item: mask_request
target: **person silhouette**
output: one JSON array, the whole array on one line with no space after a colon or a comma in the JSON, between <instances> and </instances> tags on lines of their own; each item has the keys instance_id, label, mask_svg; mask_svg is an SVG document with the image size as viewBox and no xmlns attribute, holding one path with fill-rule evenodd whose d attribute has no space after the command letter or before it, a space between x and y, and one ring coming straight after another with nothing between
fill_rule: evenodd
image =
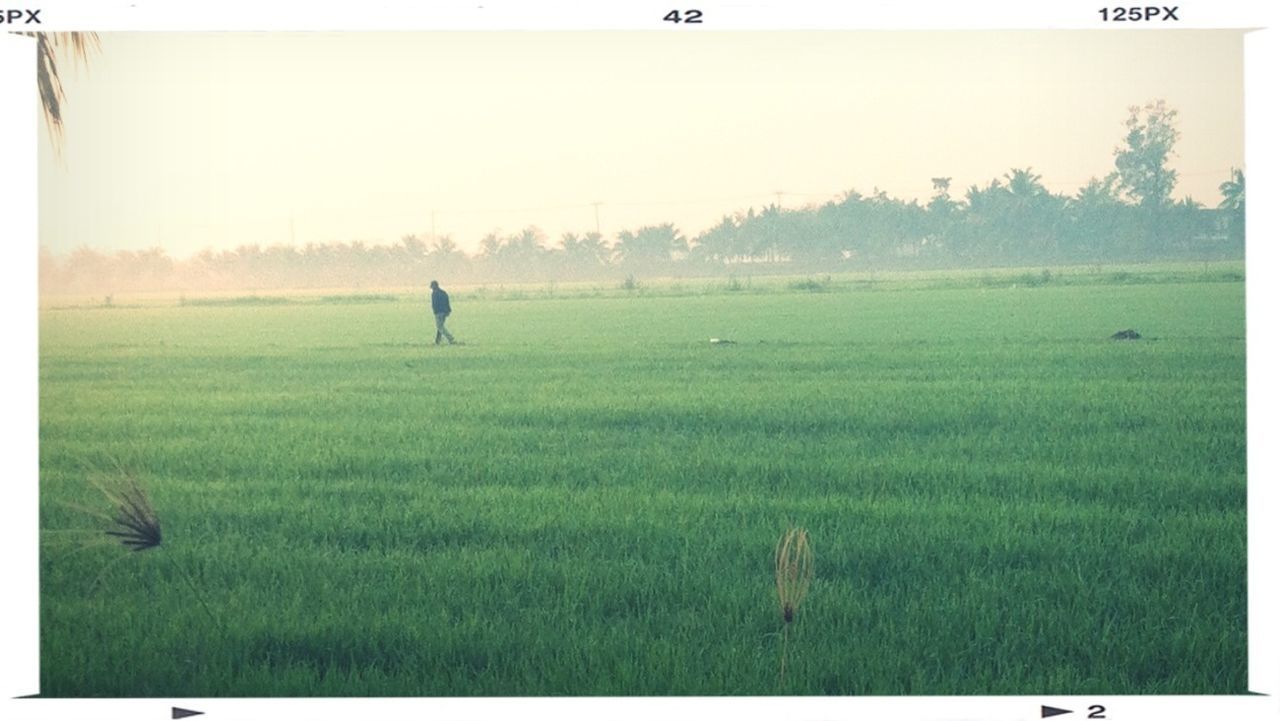
<instances>
[{"instance_id":1,"label":"person silhouette","mask_svg":"<svg viewBox=\"0 0 1280 721\"><path fill-rule=\"evenodd\" d=\"M455 339L445 326L446 320L451 313L451 307L448 294L441 288L436 280L430 281L432 311L435 317L436 329L435 344L440 345L442 337L447 340L450 345L455 344Z\"/></svg>"}]
</instances>

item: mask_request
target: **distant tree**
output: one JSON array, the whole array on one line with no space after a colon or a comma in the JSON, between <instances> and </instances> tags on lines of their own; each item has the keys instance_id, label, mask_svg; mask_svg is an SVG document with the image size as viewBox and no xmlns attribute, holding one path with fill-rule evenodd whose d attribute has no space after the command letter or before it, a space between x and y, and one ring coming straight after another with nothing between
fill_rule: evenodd
<instances>
[{"instance_id":1,"label":"distant tree","mask_svg":"<svg viewBox=\"0 0 1280 721\"><path fill-rule=\"evenodd\" d=\"M937 177L931 178L934 194L927 205L926 210L928 214L928 231L925 242L931 251L941 252L948 244L949 238L952 234L952 227L956 220L954 216L960 204L951 199L949 191L951 182L951 177Z\"/></svg>"},{"instance_id":2,"label":"distant tree","mask_svg":"<svg viewBox=\"0 0 1280 721\"><path fill-rule=\"evenodd\" d=\"M1188 195L1173 204L1165 211L1162 226L1166 235L1165 242L1170 249L1183 253L1199 249L1203 250L1212 239L1215 219L1214 214Z\"/></svg>"},{"instance_id":3,"label":"distant tree","mask_svg":"<svg viewBox=\"0 0 1280 721\"><path fill-rule=\"evenodd\" d=\"M1127 238L1131 235L1132 217L1132 207L1124 204L1118 196L1115 176L1109 176L1103 179L1093 178L1071 198L1066 202L1066 216L1067 224L1064 230L1067 253L1073 257L1098 263L1106 256L1114 254L1116 250L1127 245Z\"/></svg>"},{"instance_id":4,"label":"distant tree","mask_svg":"<svg viewBox=\"0 0 1280 721\"><path fill-rule=\"evenodd\" d=\"M932 218L945 224L946 221L959 204L951 199L949 190L951 178L932 178L934 193L926 207Z\"/></svg>"},{"instance_id":5,"label":"distant tree","mask_svg":"<svg viewBox=\"0 0 1280 721\"><path fill-rule=\"evenodd\" d=\"M533 226L528 226L516 234L507 238L503 246L503 253L512 258L523 261L537 261L547 250L544 244L545 236L541 230Z\"/></svg>"},{"instance_id":6,"label":"distant tree","mask_svg":"<svg viewBox=\"0 0 1280 721\"><path fill-rule=\"evenodd\" d=\"M425 260L431 275L445 275L454 276L465 271L469 260L466 255L459 248L450 235L445 234L437 237L432 241L430 250L427 254ZM420 282L421 278L413 279Z\"/></svg>"},{"instance_id":7,"label":"distant tree","mask_svg":"<svg viewBox=\"0 0 1280 721\"><path fill-rule=\"evenodd\" d=\"M630 266L642 265L650 267L668 265L674 258L676 253L687 251L688 247L687 240L677 231L672 223L642 227L634 232L624 230L618 234L614 252L620 263Z\"/></svg>"},{"instance_id":8,"label":"distant tree","mask_svg":"<svg viewBox=\"0 0 1280 721\"><path fill-rule=\"evenodd\" d=\"M1223 200L1219 205L1220 209L1243 212L1245 207L1245 178L1242 170L1231 168L1231 179L1220 184L1219 189L1223 196Z\"/></svg>"},{"instance_id":9,"label":"distant tree","mask_svg":"<svg viewBox=\"0 0 1280 721\"><path fill-rule=\"evenodd\" d=\"M479 252L482 258L492 258L498 255L502 246L502 241L496 232L490 232L481 238L479 245Z\"/></svg>"},{"instance_id":10,"label":"distant tree","mask_svg":"<svg viewBox=\"0 0 1280 721\"><path fill-rule=\"evenodd\" d=\"M549 251L545 244L545 236L541 230L533 226L528 226L517 233L501 238L494 233L488 234L481 239L480 255L478 259L480 268L501 279L518 280L532 280L543 272Z\"/></svg>"},{"instance_id":11,"label":"distant tree","mask_svg":"<svg viewBox=\"0 0 1280 721\"><path fill-rule=\"evenodd\" d=\"M70 290L90 292L101 291L110 294L117 291L114 269L110 259L90 248L83 246L72 251L64 265L64 270Z\"/></svg>"},{"instance_id":12,"label":"distant tree","mask_svg":"<svg viewBox=\"0 0 1280 721\"><path fill-rule=\"evenodd\" d=\"M595 266L602 266L608 263L610 251L607 242L602 234L594 230L585 234L580 240L578 248L583 257Z\"/></svg>"},{"instance_id":13,"label":"distant tree","mask_svg":"<svg viewBox=\"0 0 1280 721\"><path fill-rule=\"evenodd\" d=\"M446 234L438 237L432 241L431 246L430 255L437 256L450 256L461 253L455 242L450 235Z\"/></svg>"},{"instance_id":14,"label":"distant tree","mask_svg":"<svg viewBox=\"0 0 1280 721\"><path fill-rule=\"evenodd\" d=\"M999 230L997 226L1001 210L1005 206L1004 196L1006 192L997 179L986 186L971 185L966 189L963 202L960 207L960 219L953 226L947 238L948 247L954 257L971 262L990 256L998 249L1001 241L997 234Z\"/></svg>"},{"instance_id":15,"label":"distant tree","mask_svg":"<svg viewBox=\"0 0 1280 721\"><path fill-rule=\"evenodd\" d=\"M761 213L755 217L754 231L748 235L753 242L749 250L750 255L771 263L778 260L783 248L787 243L788 219L779 205L771 204L763 209Z\"/></svg>"},{"instance_id":16,"label":"distant tree","mask_svg":"<svg viewBox=\"0 0 1280 721\"><path fill-rule=\"evenodd\" d=\"M823 213L823 207L786 210L783 216L784 231L781 251L797 269L831 270L831 264L841 260L838 250L834 250L838 240L829 211Z\"/></svg>"},{"instance_id":17,"label":"distant tree","mask_svg":"<svg viewBox=\"0 0 1280 721\"><path fill-rule=\"evenodd\" d=\"M563 259L569 269L582 272L600 268L605 264L608 256L609 250L601 234L594 232L590 232L580 236L571 232L567 232L562 235L560 246L557 252Z\"/></svg>"},{"instance_id":18,"label":"distant tree","mask_svg":"<svg viewBox=\"0 0 1280 721\"><path fill-rule=\"evenodd\" d=\"M856 214L855 228L858 235L853 244L853 252L866 258L884 258L896 256L911 256L919 253L928 234L928 219L927 210L913 199L910 203L889 196L886 192L877 188L872 195L861 199L848 208Z\"/></svg>"},{"instance_id":19,"label":"distant tree","mask_svg":"<svg viewBox=\"0 0 1280 721\"><path fill-rule=\"evenodd\" d=\"M737 228L732 237L734 256L744 260L756 260L756 250L764 244L760 238L761 230L760 225L757 221L759 216L754 207L749 207L745 213L740 211L734 215L734 221Z\"/></svg>"},{"instance_id":20,"label":"distant tree","mask_svg":"<svg viewBox=\"0 0 1280 721\"><path fill-rule=\"evenodd\" d=\"M1129 107L1129 116L1125 123L1127 132L1122 145L1114 150L1117 186L1126 197L1143 207L1152 211L1170 206L1172 192L1177 180L1177 172L1166 165L1180 134L1175 125L1177 111L1167 105L1164 100L1155 100L1143 106Z\"/></svg>"},{"instance_id":21,"label":"distant tree","mask_svg":"<svg viewBox=\"0 0 1280 721\"><path fill-rule=\"evenodd\" d=\"M1245 214L1246 198L1245 177L1242 170L1232 168L1231 173L1231 178L1219 185L1219 189L1223 196L1223 200L1218 205L1219 210L1225 214L1225 226L1228 238L1232 243L1243 244L1245 237Z\"/></svg>"},{"instance_id":22,"label":"distant tree","mask_svg":"<svg viewBox=\"0 0 1280 721\"><path fill-rule=\"evenodd\" d=\"M730 263L738 259L738 253L736 249L739 228L733 216L725 215L718 224L705 230L693 239L691 253L691 257L699 262Z\"/></svg>"},{"instance_id":23,"label":"distant tree","mask_svg":"<svg viewBox=\"0 0 1280 721\"><path fill-rule=\"evenodd\" d=\"M395 285L421 283L421 269L427 260L428 249L426 243L414 233L400 237L399 243L387 250L383 261L388 267L382 272L388 281Z\"/></svg>"},{"instance_id":24,"label":"distant tree","mask_svg":"<svg viewBox=\"0 0 1280 721\"><path fill-rule=\"evenodd\" d=\"M400 242L400 251L405 258L420 258L426 255L428 251L427 244L422 240L412 233L401 237Z\"/></svg>"},{"instance_id":25,"label":"distant tree","mask_svg":"<svg viewBox=\"0 0 1280 721\"><path fill-rule=\"evenodd\" d=\"M1049 260L1058 253L1059 239L1059 226L1066 200L1056 196L1043 185L1041 176L1032 172L1031 168L1019 169L1014 168L1004 176L1008 193L1006 232L1013 242L1012 252L1026 259Z\"/></svg>"},{"instance_id":26,"label":"distant tree","mask_svg":"<svg viewBox=\"0 0 1280 721\"><path fill-rule=\"evenodd\" d=\"M1004 176L1009 193L1022 204L1027 205L1035 202L1037 198L1043 197L1049 192L1041 182L1042 176L1035 174L1029 167L1024 169L1013 169Z\"/></svg>"},{"instance_id":27,"label":"distant tree","mask_svg":"<svg viewBox=\"0 0 1280 721\"><path fill-rule=\"evenodd\" d=\"M847 260L863 251L870 221L871 208L868 199L856 190L851 189L842 193L839 200L824 205L818 211L823 226L826 230L824 246L821 253L831 259Z\"/></svg>"},{"instance_id":28,"label":"distant tree","mask_svg":"<svg viewBox=\"0 0 1280 721\"><path fill-rule=\"evenodd\" d=\"M561 237L560 246L559 250L567 257L572 257L578 254L581 240L578 235L572 232L564 232Z\"/></svg>"}]
</instances>

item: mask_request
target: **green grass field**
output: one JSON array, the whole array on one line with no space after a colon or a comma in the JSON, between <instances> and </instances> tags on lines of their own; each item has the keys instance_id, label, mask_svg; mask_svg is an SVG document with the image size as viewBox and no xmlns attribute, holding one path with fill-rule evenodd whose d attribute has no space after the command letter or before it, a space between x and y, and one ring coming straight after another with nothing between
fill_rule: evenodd
<instances>
[{"instance_id":1,"label":"green grass field","mask_svg":"<svg viewBox=\"0 0 1280 721\"><path fill-rule=\"evenodd\" d=\"M455 289L451 329L467 346L434 348L424 294L116 301L110 307L46 304L40 319L42 694L50 696L219 696L1223 694L1246 692L1244 283L1240 267L1046 277L969 274L812 283L689 281L640 288ZM82 544L105 526L76 506L109 509L89 479L118 477L123 468L147 488L165 531L162 547L142 552ZM809 529L817 575L789 633L785 679L779 680L782 623L774 593L773 547L789 523ZM1138 328L1142 341L1109 341L1122 328Z\"/></svg>"}]
</instances>

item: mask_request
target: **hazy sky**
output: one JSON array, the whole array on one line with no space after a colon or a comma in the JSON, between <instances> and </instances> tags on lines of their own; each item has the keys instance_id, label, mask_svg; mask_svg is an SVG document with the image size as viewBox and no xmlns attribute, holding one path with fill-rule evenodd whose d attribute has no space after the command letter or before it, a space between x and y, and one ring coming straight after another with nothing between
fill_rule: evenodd
<instances>
[{"instance_id":1,"label":"hazy sky","mask_svg":"<svg viewBox=\"0 0 1280 721\"><path fill-rule=\"evenodd\" d=\"M161 247L180 258L204 248L356 240L389 244L410 233L445 233L469 251L486 232L510 233L537 224L554 244L562 232L594 230L598 205L600 229L607 234L669 220L690 237L732 212L781 200L785 208L823 202L846 190L883 189L895 197L928 199L934 176L951 176L954 196L1018 167L1031 167L1054 192L1070 192L1110 171L1129 106L1161 97L1178 110L1181 135L1173 165L1182 174L1175 192L1215 206L1230 167L1243 167L1243 37L1240 31L802 32L668 33L657 32L155 33L102 34L102 50L83 68L66 70L66 143L60 160L42 139L40 242L59 254L83 245L106 249Z\"/></svg>"}]
</instances>

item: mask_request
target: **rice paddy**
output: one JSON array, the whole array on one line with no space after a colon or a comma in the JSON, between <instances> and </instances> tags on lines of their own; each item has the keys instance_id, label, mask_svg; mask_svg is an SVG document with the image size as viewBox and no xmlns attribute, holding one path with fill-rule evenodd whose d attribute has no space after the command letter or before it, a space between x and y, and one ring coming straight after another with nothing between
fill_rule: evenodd
<instances>
[{"instance_id":1,"label":"rice paddy","mask_svg":"<svg viewBox=\"0 0 1280 721\"><path fill-rule=\"evenodd\" d=\"M40 317L41 671L43 696L220 696L1230 694L1246 692L1244 286L1239 265L1092 273L903 275L856 279L650 282L630 291L613 286L454 289L450 328L466 346L436 347L424 292L204 299L116 298L112 304L47 301ZM135 478L164 542L141 552L99 543L117 506L90 479L115 474ZM780 536L802 526L810 570L783 578ZM782 585L805 581L789 620ZM1141 340L1111 340L1120 329L1137 329Z\"/></svg>"}]
</instances>

